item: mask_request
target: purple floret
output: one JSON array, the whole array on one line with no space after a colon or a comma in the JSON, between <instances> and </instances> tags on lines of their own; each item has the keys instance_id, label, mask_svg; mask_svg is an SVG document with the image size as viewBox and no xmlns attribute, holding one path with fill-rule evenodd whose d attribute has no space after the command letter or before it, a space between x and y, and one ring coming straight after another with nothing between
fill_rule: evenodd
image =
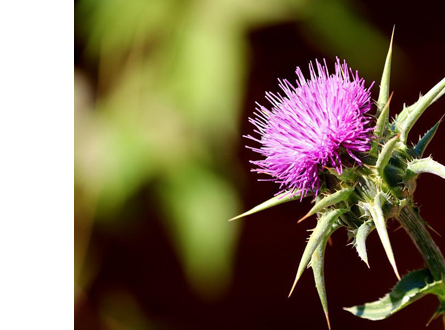
<instances>
[{"instance_id":1,"label":"purple floret","mask_svg":"<svg viewBox=\"0 0 445 330\"><path fill-rule=\"evenodd\" d=\"M270 110L258 104L254 117L248 120L257 128L253 131L260 135L259 139L250 136L246 137L262 144L260 148L248 147L266 158L250 162L259 167L251 171L272 175L274 181L280 184L280 192L289 191L294 195L300 192L304 197L310 191L317 195L320 188L319 173L325 166L335 168L338 173L342 174L342 162L340 156L340 148L344 151L361 166L361 162L354 153L367 152L370 148L373 128L369 127L370 118L363 115L371 109L370 88L366 89L364 80L358 76L358 72L354 75L345 61L342 65L338 58L335 67L335 74L330 76L325 62L323 66L316 60L317 74L312 64L309 65L311 79L306 81L299 67L296 71L298 78L296 87L286 80L279 80L279 85L285 95L266 93L266 97L273 106Z\"/></svg>"}]
</instances>

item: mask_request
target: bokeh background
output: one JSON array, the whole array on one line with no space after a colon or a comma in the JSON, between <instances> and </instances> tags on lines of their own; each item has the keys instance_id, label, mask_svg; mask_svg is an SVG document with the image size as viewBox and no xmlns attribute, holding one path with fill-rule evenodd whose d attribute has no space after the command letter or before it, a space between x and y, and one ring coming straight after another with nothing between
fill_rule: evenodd
<instances>
[{"instance_id":1,"label":"bokeh background","mask_svg":"<svg viewBox=\"0 0 445 330\"><path fill-rule=\"evenodd\" d=\"M306 73L309 60L325 58L331 65L337 56L344 59L370 83L379 81L393 25L396 29L391 88L395 92L391 106L393 116L405 103L410 104L445 76L445 44L444 1L430 1L424 4L395 1L260 0L75 0L75 329L327 329L310 270L303 276L293 296L287 298L313 219L297 225L296 221L308 211L311 201L289 203L232 223L228 219L268 199L276 193L278 186L269 182L258 182L247 161L258 157L243 146L248 142L241 136L253 130L248 122L257 101L265 104L264 91L278 91L277 78L295 79L294 71L298 64ZM375 232L369 237L370 270L361 262L352 246L348 246L346 233L339 230L327 252L326 276L331 322L334 329L422 329L436 307L435 297L423 299L385 321L373 322L356 318L341 308L380 298L397 282ZM439 232L445 235L445 216L443 210L443 180L426 175L420 181L416 195L423 217ZM399 270L403 273L423 266L422 259L405 233L392 222L390 234ZM414 141L445 114L445 99L431 107L409 136ZM441 163L445 163L445 128L441 128L428 151ZM445 238L434 236L441 249L445 252ZM430 325L429 329L442 329L439 321ZM373 87L373 97L377 98L377 87Z\"/></svg>"}]
</instances>

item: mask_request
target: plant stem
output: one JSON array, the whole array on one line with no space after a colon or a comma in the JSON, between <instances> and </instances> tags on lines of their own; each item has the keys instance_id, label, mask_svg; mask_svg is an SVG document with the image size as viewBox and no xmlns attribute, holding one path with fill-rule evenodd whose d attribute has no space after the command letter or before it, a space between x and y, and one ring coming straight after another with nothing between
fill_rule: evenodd
<instances>
[{"instance_id":1,"label":"plant stem","mask_svg":"<svg viewBox=\"0 0 445 330\"><path fill-rule=\"evenodd\" d=\"M433 240L431 236L426 228L417 208L411 205L408 205L402 209L398 217L399 221L414 242L420 252L426 263L435 281L439 281L445 279L445 260L440 250Z\"/></svg>"}]
</instances>

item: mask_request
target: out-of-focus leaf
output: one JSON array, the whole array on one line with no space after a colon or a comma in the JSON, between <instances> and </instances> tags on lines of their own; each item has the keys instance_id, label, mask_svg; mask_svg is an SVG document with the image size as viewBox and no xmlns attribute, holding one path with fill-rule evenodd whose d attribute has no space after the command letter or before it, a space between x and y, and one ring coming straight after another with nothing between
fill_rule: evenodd
<instances>
[{"instance_id":1,"label":"out-of-focus leaf","mask_svg":"<svg viewBox=\"0 0 445 330\"><path fill-rule=\"evenodd\" d=\"M235 18L234 25L241 26L246 29L255 26L260 26L273 23L277 21L283 21L296 20L303 18L312 5L312 0L282 0L268 1L246 0L242 1L234 0L216 0L215 2L219 2L219 11L226 11L227 19Z\"/></svg>"},{"instance_id":2,"label":"out-of-focus leaf","mask_svg":"<svg viewBox=\"0 0 445 330\"><path fill-rule=\"evenodd\" d=\"M150 150L150 143L144 138L143 128L136 123L129 122L125 123L116 123L110 118L94 114L87 114L83 119L81 114L76 114L76 159L76 180L78 184L98 205L97 211L104 214L110 215L121 207L124 200L130 196L146 179L153 167L147 150Z\"/></svg>"},{"instance_id":3,"label":"out-of-focus leaf","mask_svg":"<svg viewBox=\"0 0 445 330\"><path fill-rule=\"evenodd\" d=\"M316 47L321 48L324 52L327 48L331 54L335 54L341 58L347 58L349 64L356 68L360 68L360 73L364 76L374 77L377 72L381 72L381 64L387 51L387 37L382 35L379 31L365 20L361 18L359 13L354 7L353 3L346 1L337 1L321 0L315 2L308 12L305 18L305 23L302 27L304 33L304 37ZM374 56L368 56L371 48Z\"/></svg>"},{"instance_id":4,"label":"out-of-focus leaf","mask_svg":"<svg viewBox=\"0 0 445 330\"><path fill-rule=\"evenodd\" d=\"M109 55L121 55L128 51L135 42L148 41L157 34L162 34L172 23L176 13L181 9L180 5L181 1L169 0L133 0L129 1L121 0L80 0L76 7L76 21L82 24L76 24L79 33L88 37L88 51L94 56L106 54Z\"/></svg>"},{"instance_id":5,"label":"out-of-focus leaf","mask_svg":"<svg viewBox=\"0 0 445 330\"><path fill-rule=\"evenodd\" d=\"M97 211L106 218L117 212L126 200L155 175L162 175L162 172L194 154L194 149L199 149L200 144L195 135L189 133L180 115L171 105L153 96L147 97L149 89L153 86L152 71L148 62L134 63L125 70L121 76L116 78L114 89L104 98L97 102L95 111L88 109L76 109L75 118L76 135L75 140L76 164L76 182L90 197L91 202L97 205ZM141 75L146 79L141 79Z\"/></svg>"},{"instance_id":6,"label":"out-of-focus leaf","mask_svg":"<svg viewBox=\"0 0 445 330\"><path fill-rule=\"evenodd\" d=\"M214 299L223 294L229 283L233 264L233 255L239 228L237 223L228 224L227 219L238 210L239 206L236 190L226 181L207 168L194 163L180 165L175 173L171 173L163 185L160 191L162 206L167 216L169 231L172 235L172 240L183 264L187 278L191 286L205 298Z\"/></svg>"},{"instance_id":7,"label":"out-of-focus leaf","mask_svg":"<svg viewBox=\"0 0 445 330\"><path fill-rule=\"evenodd\" d=\"M227 148L230 138L238 131L239 119L239 111L244 90L245 69L245 46L242 42L240 31L227 24L227 17L224 11L218 10L217 2L195 3L200 8L194 8L184 14L181 19L182 23L165 48L165 55L162 59L163 74L160 78L159 87L168 92L175 105L193 130L205 136L207 143L217 144L219 150Z\"/></svg>"},{"instance_id":8,"label":"out-of-focus leaf","mask_svg":"<svg viewBox=\"0 0 445 330\"><path fill-rule=\"evenodd\" d=\"M116 289L112 289L107 291L100 297L99 308L100 315L102 320L108 329L113 330L121 330L125 329L138 330L158 329L164 327L160 324L157 324L148 318L138 304L135 298L127 291Z\"/></svg>"}]
</instances>

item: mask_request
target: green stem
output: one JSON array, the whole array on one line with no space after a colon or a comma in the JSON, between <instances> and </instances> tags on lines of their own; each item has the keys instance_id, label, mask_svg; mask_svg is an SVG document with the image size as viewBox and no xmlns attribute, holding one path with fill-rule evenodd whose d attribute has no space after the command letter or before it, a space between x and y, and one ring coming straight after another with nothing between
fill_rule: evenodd
<instances>
[{"instance_id":1,"label":"green stem","mask_svg":"<svg viewBox=\"0 0 445 330\"><path fill-rule=\"evenodd\" d=\"M440 250L433 240L425 226L424 221L421 217L416 207L410 205L403 208L398 216L398 220L410 236L413 241L422 255L434 279L438 281L445 279L445 260Z\"/></svg>"}]
</instances>

